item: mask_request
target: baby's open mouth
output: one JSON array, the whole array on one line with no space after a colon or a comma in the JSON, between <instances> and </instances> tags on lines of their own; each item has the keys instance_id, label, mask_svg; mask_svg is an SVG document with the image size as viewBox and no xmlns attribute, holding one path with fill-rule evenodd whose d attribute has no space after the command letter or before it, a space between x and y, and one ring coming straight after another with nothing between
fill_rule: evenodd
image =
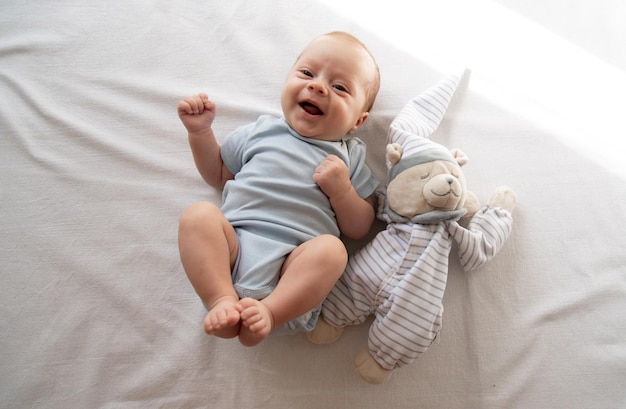
<instances>
[{"instance_id":1,"label":"baby's open mouth","mask_svg":"<svg viewBox=\"0 0 626 409\"><path fill-rule=\"evenodd\" d=\"M323 115L323 111L317 107L317 106L310 102L306 101L299 103L303 110L312 115Z\"/></svg>"}]
</instances>

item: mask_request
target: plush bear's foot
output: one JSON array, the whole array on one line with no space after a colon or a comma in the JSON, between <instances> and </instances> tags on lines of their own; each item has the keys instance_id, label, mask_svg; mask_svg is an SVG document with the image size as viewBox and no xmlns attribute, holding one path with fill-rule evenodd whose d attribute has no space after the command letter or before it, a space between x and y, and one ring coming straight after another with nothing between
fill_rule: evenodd
<instances>
[{"instance_id":1,"label":"plush bear's foot","mask_svg":"<svg viewBox=\"0 0 626 409\"><path fill-rule=\"evenodd\" d=\"M367 349L363 349L357 356L355 359L356 367L357 371L363 380L371 384L381 384L386 382L392 375L393 371L382 368L372 357Z\"/></svg>"},{"instance_id":2,"label":"plush bear's foot","mask_svg":"<svg viewBox=\"0 0 626 409\"><path fill-rule=\"evenodd\" d=\"M341 336L343 332L344 328L340 327L335 327L329 324L321 316L317 322L313 330L307 333L307 337L312 343L320 345L331 344L338 340Z\"/></svg>"},{"instance_id":3,"label":"plush bear's foot","mask_svg":"<svg viewBox=\"0 0 626 409\"><path fill-rule=\"evenodd\" d=\"M500 207L508 211L512 214L515 208L517 199L515 194L513 190L508 187L504 186L498 188L494 193L491 198L489 202L489 206L495 206Z\"/></svg>"}]
</instances>

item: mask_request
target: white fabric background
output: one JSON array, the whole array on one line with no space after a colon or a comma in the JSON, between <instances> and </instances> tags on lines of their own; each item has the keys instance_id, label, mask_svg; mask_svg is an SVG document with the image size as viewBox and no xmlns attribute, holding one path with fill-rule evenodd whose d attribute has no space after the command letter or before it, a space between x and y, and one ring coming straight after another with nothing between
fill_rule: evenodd
<instances>
[{"instance_id":1,"label":"white fabric background","mask_svg":"<svg viewBox=\"0 0 626 409\"><path fill-rule=\"evenodd\" d=\"M205 407L218 408L617 408L626 406L626 232L626 192L624 102L626 91L626 7L622 1L463 1L459 0L399 2L304 1L154 2L21 1L3 0L0 13L0 407L75 408ZM485 202L496 187L507 183L519 194L512 237L494 262L471 274L462 274L453 252L445 301L444 326L439 341L413 365L398 370L385 386L362 383L354 371L353 357L366 344L367 326L350 328L335 345L312 346L303 335L273 338L253 349L203 335L201 322L205 312L184 275L177 253L177 218L194 200L220 201L219 193L206 186L195 170L184 132L175 111L179 98L204 90L219 104L215 130L223 138L231 129L264 113L280 114L279 93L284 77L302 47L314 36L335 29L352 31L370 47L381 67L382 85L377 104L360 135L369 145L369 164L384 179L383 144L389 122L407 100L461 66L470 68L434 140L466 151L471 161L465 168L469 186Z\"/></svg>"}]
</instances>

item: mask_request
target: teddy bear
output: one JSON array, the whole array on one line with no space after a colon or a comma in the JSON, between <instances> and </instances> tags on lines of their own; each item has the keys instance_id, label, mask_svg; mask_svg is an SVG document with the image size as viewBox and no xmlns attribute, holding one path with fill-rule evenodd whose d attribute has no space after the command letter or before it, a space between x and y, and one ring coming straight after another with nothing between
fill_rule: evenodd
<instances>
[{"instance_id":1,"label":"teddy bear","mask_svg":"<svg viewBox=\"0 0 626 409\"><path fill-rule=\"evenodd\" d=\"M387 223L386 229L380 232L367 244L351 256L345 271L324 302L320 318L308 338L316 344L330 344L340 337L345 326L361 324L373 315L374 319L369 329L368 345L355 359L359 376L368 383L379 384L387 381L395 369L411 363L429 348L440 332L443 312L442 300L448 273L448 259L453 243L457 244L460 263L465 271L474 270L490 260L498 253L511 233L513 212L516 202L515 193L508 187L499 187L485 206L481 206L476 195L467 190L465 177L461 169L469 160L461 150L450 150L428 138L441 122L461 77L452 74L409 101L391 123L387 137L386 158L389 176L386 185L378 191L378 217ZM468 223L466 228L459 222L462 217Z\"/></svg>"}]
</instances>

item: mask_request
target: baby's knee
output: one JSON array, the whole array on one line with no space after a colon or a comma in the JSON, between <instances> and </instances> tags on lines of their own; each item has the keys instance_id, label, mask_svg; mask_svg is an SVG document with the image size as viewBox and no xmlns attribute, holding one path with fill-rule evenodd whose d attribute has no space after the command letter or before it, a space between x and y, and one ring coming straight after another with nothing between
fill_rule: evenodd
<instances>
[{"instance_id":1,"label":"baby's knee","mask_svg":"<svg viewBox=\"0 0 626 409\"><path fill-rule=\"evenodd\" d=\"M216 212L220 212L220 209L211 202L197 202L188 207L183 213L180 217L180 223L182 224L190 222L192 223L200 219L210 217L216 213Z\"/></svg>"},{"instance_id":2,"label":"baby's knee","mask_svg":"<svg viewBox=\"0 0 626 409\"><path fill-rule=\"evenodd\" d=\"M201 225L204 225L206 221L214 220L222 214L220 208L210 202L198 202L189 206L182 214L179 221L179 225L181 229L190 228Z\"/></svg>"},{"instance_id":3,"label":"baby's knee","mask_svg":"<svg viewBox=\"0 0 626 409\"><path fill-rule=\"evenodd\" d=\"M338 237L331 235L323 235L319 237L320 245L318 248L320 252L320 260L328 263L338 268L343 272L348 260L348 255L346 247Z\"/></svg>"}]
</instances>

